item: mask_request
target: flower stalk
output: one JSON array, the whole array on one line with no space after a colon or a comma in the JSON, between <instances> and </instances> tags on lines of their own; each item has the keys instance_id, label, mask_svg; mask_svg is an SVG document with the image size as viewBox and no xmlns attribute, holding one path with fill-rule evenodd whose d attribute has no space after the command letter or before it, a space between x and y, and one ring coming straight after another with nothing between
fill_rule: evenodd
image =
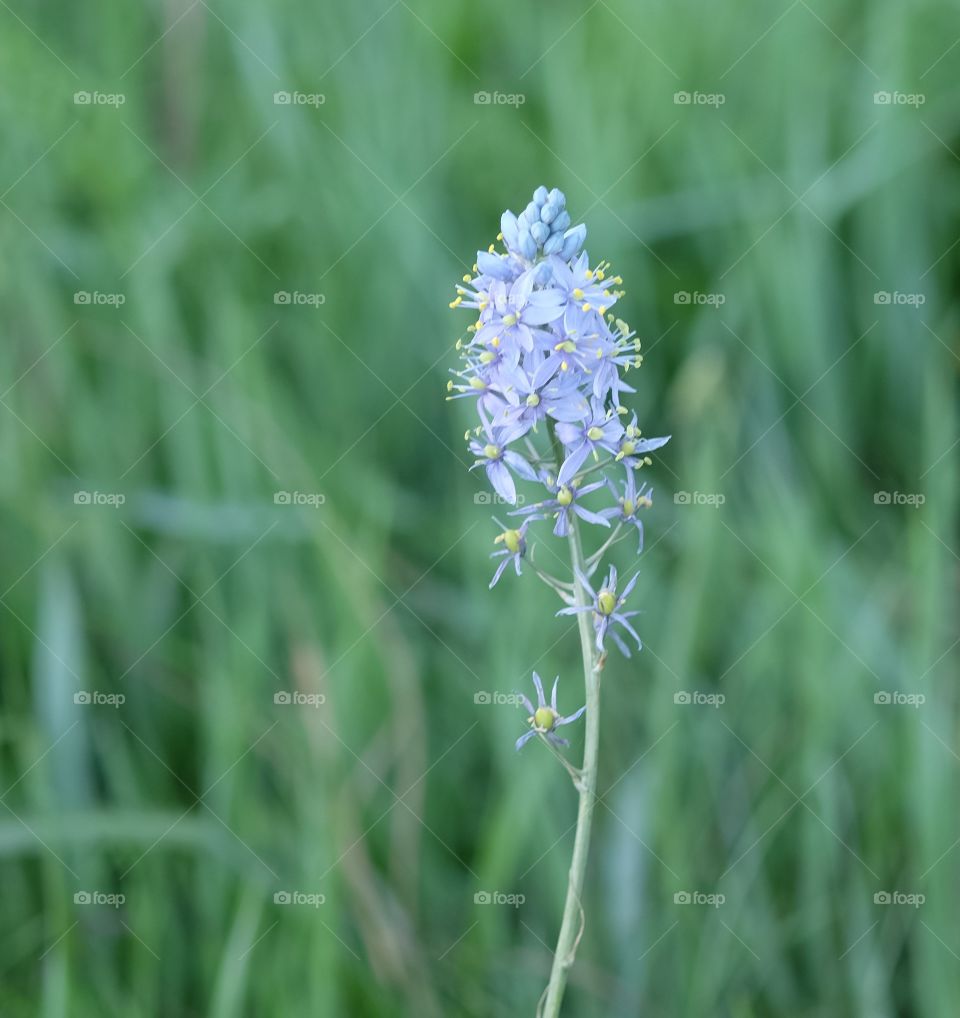
<instances>
[{"instance_id":1,"label":"flower stalk","mask_svg":"<svg viewBox=\"0 0 960 1018\"><path fill-rule=\"evenodd\" d=\"M577 784L579 798L576 831L562 919L549 980L539 1014L543 1018L555 1018L559 1015L568 977L584 925L582 899L591 835L596 792L599 743L600 686L604 655L597 653L593 629L588 612L578 612L578 620L582 654L586 703L584 757ZM586 570L577 522L573 520L568 534L576 605L584 608L589 604L588 595L578 577Z\"/></svg>"}]
</instances>

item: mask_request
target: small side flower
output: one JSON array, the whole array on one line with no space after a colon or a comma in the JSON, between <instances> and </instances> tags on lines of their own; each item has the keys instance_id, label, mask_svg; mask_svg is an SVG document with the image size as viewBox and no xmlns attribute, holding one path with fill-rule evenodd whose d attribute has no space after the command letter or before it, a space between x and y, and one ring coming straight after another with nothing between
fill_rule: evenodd
<instances>
[{"instance_id":1,"label":"small side flower","mask_svg":"<svg viewBox=\"0 0 960 1018\"><path fill-rule=\"evenodd\" d=\"M591 603L587 605L569 607L559 610L556 615L568 615L591 610L596 636L596 647L601 653L604 649L604 640L608 632L624 656L631 657L630 651L620 636L612 627L615 622L632 636L636 642L638 651L643 649L640 638L628 620L640 612L636 610L624 611L620 610L637 582L639 572L630 579L621 594L617 595L617 569L611 565L602 585L598 591L594 590L586 576L578 570L577 576L584 588L590 595Z\"/></svg>"},{"instance_id":2,"label":"small side flower","mask_svg":"<svg viewBox=\"0 0 960 1018\"><path fill-rule=\"evenodd\" d=\"M542 735L553 744L560 747L570 745L566 740L556 735L555 729L578 720L585 712L586 706L581 707L578 711L568 716L562 716L557 709L557 693L559 676L555 677L549 706L546 701L541 680L538 673L534 671L532 677L537 693L537 703L536 708L525 695L519 694L522 704L529 714L527 721L531 728L516 741L515 747L518 751L531 739L537 735Z\"/></svg>"}]
</instances>

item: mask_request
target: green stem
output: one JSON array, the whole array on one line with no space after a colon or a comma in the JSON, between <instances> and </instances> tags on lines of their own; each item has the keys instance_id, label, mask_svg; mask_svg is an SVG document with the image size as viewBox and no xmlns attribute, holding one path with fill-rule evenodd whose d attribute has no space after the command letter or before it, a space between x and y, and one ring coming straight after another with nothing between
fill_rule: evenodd
<instances>
[{"instance_id":1,"label":"green stem","mask_svg":"<svg viewBox=\"0 0 960 1018\"><path fill-rule=\"evenodd\" d=\"M596 790L599 741L600 663L597 658L590 612L579 612L578 616L583 662L586 708L584 757L578 786L579 801L576 831L563 915L550 977L545 993L545 1001L540 1014L543 1018L555 1018L559 1015L569 970L573 963L583 926L582 894L590 841ZM585 573L585 563L576 519L570 513L569 544L572 564L574 568L574 602L579 606L587 605L589 600L577 576L577 571Z\"/></svg>"}]
</instances>

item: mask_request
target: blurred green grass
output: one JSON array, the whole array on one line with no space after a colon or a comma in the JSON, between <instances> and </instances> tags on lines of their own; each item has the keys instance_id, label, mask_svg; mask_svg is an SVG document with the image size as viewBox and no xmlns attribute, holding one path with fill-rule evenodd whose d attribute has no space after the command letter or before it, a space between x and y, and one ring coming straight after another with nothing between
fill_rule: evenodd
<instances>
[{"instance_id":1,"label":"blurred green grass","mask_svg":"<svg viewBox=\"0 0 960 1018\"><path fill-rule=\"evenodd\" d=\"M948 1015L958 992L956 758L957 476L957 152L956 15L947 4L741 2L721 12L688 3L457 7L428 1L347 8L184 3L129 9L107 0L81 12L14 3L1 9L3 275L2 580L2 1008L4 1015L532 1015L549 967L571 847L574 795L545 753L512 751L522 721L511 707L474 703L477 691L511 692L534 668L564 675L565 697L576 700L577 638L530 574L488 593L491 516L462 445L469 412L442 399L458 328L447 295L508 206L519 209L537 183L561 187L588 228L591 255L610 258L628 284L624 306L648 353L633 400L645 429L675 436L650 473L656 488L639 592L645 653L607 669L597 832L588 879L587 924L566 1007L569 1015ZM274 705L277 690L324 694L321 708ZM921 709L874 704L875 691L925 694ZM877 891L925 894L922 908L874 905ZM477 891L524 894L521 908L475 906ZM322 907L275 905L278 890L324 894ZM681 690L724 694L719 709L675 704ZM277 490L324 495L319 508L275 505ZM76 892L123 893L123 908L74 904ZM675 893L723 893L723 907L677 906ZM78 690L125 695L122 707L74 704ZM121 507L75 504L77 491L123 494ZM276 291L324 294L322 306L275 304ZM880 491L923 494L923 507L876 504ZM720 508L674 502L679 491L723 494ZM123 106L74 103L76 91L123 94ZM923 106L875 103L876 91L924 94ZM276 91L324 95L323 105L276 105ZM723 94L722 106L675 103L676 91ZM923 294L923 306L876 304L876 292ZM74 303L77 291L124 295L123 306ZM475 104L480 91L524 95L523 105ZM676 304L677 292L723 294L723 305Z\"/></svg>"}]
</instances>

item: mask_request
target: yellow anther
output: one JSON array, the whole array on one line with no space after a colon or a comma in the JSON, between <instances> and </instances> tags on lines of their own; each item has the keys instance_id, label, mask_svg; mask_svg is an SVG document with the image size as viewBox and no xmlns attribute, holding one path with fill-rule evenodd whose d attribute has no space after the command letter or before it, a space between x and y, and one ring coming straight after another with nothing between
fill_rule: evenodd
<instances>
[{"instance_id":1,"label":"yellow anther","mask_svg":"<svg viewBox=\"0 0 960 1018\"><path fill-rule=\"evenodd\" d=\"M501 231L500 233L498 233L496 238L499 242L503 240L503 235Z\"/></svg>"},{"instance_id":2,"label":"yellow anther","mask_svg":"<svg viewBox=\"0 0 960 1018\"><path fill-rule=\"evenodd\" d=\"M490 244L488 248L488 253L493 253L495 252L495 248L494 244Z\"/></svg>"},{"instance_id":3,"label":"yellow anther","mask_svg":"<svg viewBox=\"0 0 960 1018\"><path fill-rule=\"evenodd\" d=\"M606 312L606 307L601 305L598 309L598 311L601 316L605 314Z\"/></svg>"},{"instance_id":4,"label":"yellow anther","mask_svg":"<svg viewBox=\"0 0 960 1018\"><path fill-rule=\"evenodd\" d=\"M494 354L488 351L485 351L480 354L479 361L483 364L489 364L494 360L495 356Z\"/></svg>"},{"instance_id":5,"label":"yellow anther","mask_svg":"<svg viewBox=\"0 0 960 1018\"><path fill-rule=\"evenodd\" d=\"M457 296L454 301L450 302L449 306L452 310L459 306L462 302L463 297Z\"/></svg>"},{"instance_id":6,"label":"yellow anther","mask_svg":"<svg viewBox=\"0 0 960 1018\"><path fill-rule=\"evenodd\" d=\"M584 291L579 287L572 290L573 296L576 300L581 300L584 295Z\"/></svg>"},{"instance_id":7,"label":"yellow anther","mask_svg":"<svg viewBox=\"0 0 960 1018\"><path fill-rule=\"evenodd\" d=\"M478 377L474 377L470 379L470 385L472 389L478 390L482 390L486 388L486 384Z\"/></svg>"},{"instance_id":8,"label":"yellow anther","mask_svg":"<svg viewBox=\"0 0 960 1018\"><path fill-rule=\"evenodd\" d=\"M585 302L582 306L582 311L587 312L591 310L591 305L589 302Z\"/></svg>"},{"instance_id":9,"label":"yellow anther","mask_svg":"<svg viewBox=\"0 0 960 1018\"><path fill-rule=\"evenodd\" d=\"M472 275L466 274L462 277L462 281L465 283L470 283L472 279Z\"/></svg>"},{"instance_id":10,"label":"yellow anther","mask_svg":"<svg viewBox=\"0 0 960 1018\"><path fill-rule=\"evenodd\" d=\"M560 366L560 370L565 372L569 370L569 365L567 361L563 359Z\"/></svg>"},{"instance_id":11,"label":"yellow anther","mask_svg":"<svg viewBox=\"0 0 960 1018\"><path fill-rule=\"evenodd\" d=\"M494 337L490 342L490 346L494 348L499 348L501 342L499 337Z\"/></svg>"}]
</instances>

